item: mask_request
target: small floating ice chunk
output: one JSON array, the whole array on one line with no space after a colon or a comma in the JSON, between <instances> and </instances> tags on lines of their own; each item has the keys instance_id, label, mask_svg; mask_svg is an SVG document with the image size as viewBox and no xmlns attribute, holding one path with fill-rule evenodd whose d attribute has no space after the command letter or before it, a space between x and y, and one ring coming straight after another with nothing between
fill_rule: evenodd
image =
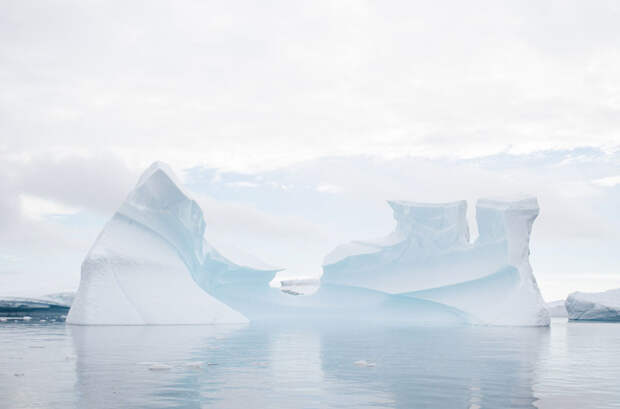
<instances>
[{"instance_id":1,"label":"small floating ice chunk","mask_svg":"<svg viewBox=\"0 0 620 409\"><path fill-rule=\"evenodd\" d=\"M46 322L46 320L44 319L40 319L39 322Z\"/></svg>"},{"instance_id":2,"label":"small floating ice chunk","mask_svg":"<svg viewBox=\"0 0 620 409\"><path fill-rule=\"evenodd\" d=\"M0 322L7 322L8 320L8 318L6 317L0 317Z\"/></svg>"},{"instance_id":3,"label":"small floating ice chunk","mask_svg":"<svg viewBox=\"0 0 620 409\"><path fill-rule=\"evenodd\" d=\"M20 377L24 376L24 373L14 373L15 378L16 377Z\"/></svg>"},{"instance_id":4,"label":"small floating ice chunk","mask_svg":"<svg viewBox=\"0 0 620 409\"><path fill-rule=\"evenodd\" d=\"M354 365L360 367L375 367L375 363L364 360L359 360L354 362Z\"/></svg>"},{"instance_id":5,"label":"small floating ice chunk","mask_svg":"<svg viewBox=\"0 0 620 409\"><path fill-rule=\"evenodd\" d=\"M185 366L191 368L195 369L199 369L203 367L204 362L200 361L190 361L185 364Z\"/></svg>"},{"instance_id":6,"label":"small floating ice chunk","mask_svg":"<svg viewBox=\"0 0 620 409\"><path fill-rule=\"evenodd\" d=\"M29 316L25 316L21 318L23 319L21 320L28 321L32 319L33 318Z\"/></svg>"},{"instance_id":7,"label":"small floating ice chunk","mask_svg":"<svg viewBox=\"0 0 620 409\"><path fill-rule=\"evenodd\" d=\"M211 362L206 365L211 366L215 366L219 364L215 363L211 363Z\"/></svg>"},{"instance_id":8,"label":"small floating ice chunk","mask_svg":"<svg viewBox=\"0 0 620 409\"><path fill-rule=\"evenodd\" d=\"M150 365L148 369L152 371L162 371L169 370L173 367L171 366L166 364L160 363L156 363L154 364Z\"/></svg>"}]
</instances>

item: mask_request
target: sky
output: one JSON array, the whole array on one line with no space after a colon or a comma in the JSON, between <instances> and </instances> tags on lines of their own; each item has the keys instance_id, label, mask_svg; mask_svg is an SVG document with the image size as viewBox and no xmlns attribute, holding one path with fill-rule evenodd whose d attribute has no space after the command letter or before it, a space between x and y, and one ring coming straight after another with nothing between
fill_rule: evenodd
<instances>
[{"instance_id":1,"label":"sky","mask_svg":"<svg viewBox=\"0 0 620 409\"><path fill-rule=\"evenodd\" d=\"M203 208L207 222L207 238L223 248L238 248L294 275L319 276L323 257L339 243L387 235L395 225L385 200L400 199L432 202L468 199L470 227L475 232L475 200L482 196L505 197L536 196L542 209L531 236L532 264L545 300L561 299L574 290L597 291L620 287L620 29L620 5L614 1L436 1L264 1L183 1L179 2L47 1L0 0L0 294L36 294L77 288L83 258L101 230L149 164L156 160L168 162Z\"/></svg>"}]
</instances>

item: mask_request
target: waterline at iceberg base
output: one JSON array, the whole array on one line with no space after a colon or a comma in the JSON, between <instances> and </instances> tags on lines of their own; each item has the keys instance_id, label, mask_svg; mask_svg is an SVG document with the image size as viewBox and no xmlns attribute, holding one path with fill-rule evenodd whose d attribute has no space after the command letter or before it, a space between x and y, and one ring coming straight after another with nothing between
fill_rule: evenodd
<instances>
[{"instance_id":1,"label":"waterline at iceberg base","mask_svg":"<svg viewBox=\"0 0 620 409\"><path fill-rule=\"evenodd\" d=\"M480 238L470 244L465 201L442 204L425 204L406 202L390 202L397 222L396 230L385 239L352 243L338 248L325 258L324 273L317 291L307 295L286 293L268 285L278 270L235 264L203 239L206 226L200 206L186 193L169 167L157 161L146 170L128 197L104 228L83 262L80 285L67 319L69 324L118 325L166 324L226 324L273 320L370 321L433 325L477 324L533 326L549 326L549 317L529 263L529 238L533 222L538 214L538 204L534 198L516 201L479 200L476 209Z\"/></svg>"}]
</instances>

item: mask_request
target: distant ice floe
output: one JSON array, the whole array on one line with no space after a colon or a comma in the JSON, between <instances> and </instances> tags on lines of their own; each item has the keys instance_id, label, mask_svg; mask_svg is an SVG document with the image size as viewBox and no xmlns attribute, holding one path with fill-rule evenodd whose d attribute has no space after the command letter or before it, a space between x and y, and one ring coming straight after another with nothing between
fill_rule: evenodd
<instances>
[{"instance_id":1,"label":"distant ice floe","mask_svg":"<svg viewBox=\"0 0 620 409\"><path fill-rule=\"evenodd\" d=\"M364 360L359 360L354 362L354 365L358 367L374 367L377 365L373 362L371 362Z\"/></svg>"},{"instance_id":2,"label":"distant ice floe","mask_svg":"<svg viewBox=\"0 0 620 409\"><path fill-rule=\"evenodd\" d=\"M27 297L5 296L0 296L0 311L21 311L38 310L61 309L69 309L72 303L75 293L71 292L63 292L61 293L57 293L45 295L38 297Z\"/></svg>"},{"instance_id":3,"label":"distant ice floe","mask_svg":"<svg viewBox=\"0 0 620 409\"><path fill-rule=\"evenodd\" d=\"M164 371L171 370L172 368L172 366L167 364L159 363L155 363L151 365L147 368L151 371Z\"/></svg>"},{"instance_id":4,"label":"distant ice floe","mask_svg":"<svg viewBox=\"0 0 620 409\"><path fill-rule=\"evenodd\" d=\"M559 300L555 301L546 303L546 307L549 312L550 317L559 317L564 318L568 316L568 314L565 305L565 300Z\"/></svg>"},{"instance_id":5,"label":"distant ice floe","mask_svg":"<svg viewBox=\"0 0 620 409\"><path fill-rule=\"evenodd\" d=\"M595 293L575 292L569 295L566 300L565 304L569 320L576 320L603 321L620 321L620 289L607 290L609 291Z\"/></svg>"}]
</instances>

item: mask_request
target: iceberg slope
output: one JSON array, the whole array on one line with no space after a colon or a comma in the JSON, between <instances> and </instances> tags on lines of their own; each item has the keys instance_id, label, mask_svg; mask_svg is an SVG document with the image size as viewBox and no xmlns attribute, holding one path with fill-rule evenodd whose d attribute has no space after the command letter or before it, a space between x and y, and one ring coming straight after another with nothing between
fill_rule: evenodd
<instances>
[{"instance_id":1,"label":"iceberg slope","mask_svg":"<svg viewBox=\"0 0 620 409\"><path fill-rule=\"evenodd\" d=\"M501 201L482 199L478 201L476 217L480 234L475 243L470 243L465 201L441 204L426 204L400 201L390 202L397 224L393 233L381 240L353 243L337 248L325 258L322 283L363 287L395 294L402 293L413 297L427 299L460 309L479 323L501 325L549 325L549 317L529 263L529 239L532 225L539 212L536 198L517 201Z\"/></svg>"},{"instance_id":2,"label":"iceberg slope","mask_svg":"<svg viewBox=\"0 0 620 409\"><path fill-rule=\"evenodd\" d=\"M205 224L200 206L183 191L172 172L165 164L157 162L144 172L137 185L104 228L83 262L80 285L67 319L69 324L203 324L248 322L244 316L215 298L209 291L220 283L248 277L264 281L273 277L273 271L262 271L236 265L222 256L204 241Z\"/></svg>"},{"instance_id":3,"label":"iceberg slope","mask_svg":"<svg viewBox=\"0 0 620 409\"><path fill-rule=\"evenodd\" d=\"M620 289L614 289L603 292L595 293L575 292L569 295L565 302L566 309L570 320L614 321L620 321Z\"/></svg>"}]
</instances>

